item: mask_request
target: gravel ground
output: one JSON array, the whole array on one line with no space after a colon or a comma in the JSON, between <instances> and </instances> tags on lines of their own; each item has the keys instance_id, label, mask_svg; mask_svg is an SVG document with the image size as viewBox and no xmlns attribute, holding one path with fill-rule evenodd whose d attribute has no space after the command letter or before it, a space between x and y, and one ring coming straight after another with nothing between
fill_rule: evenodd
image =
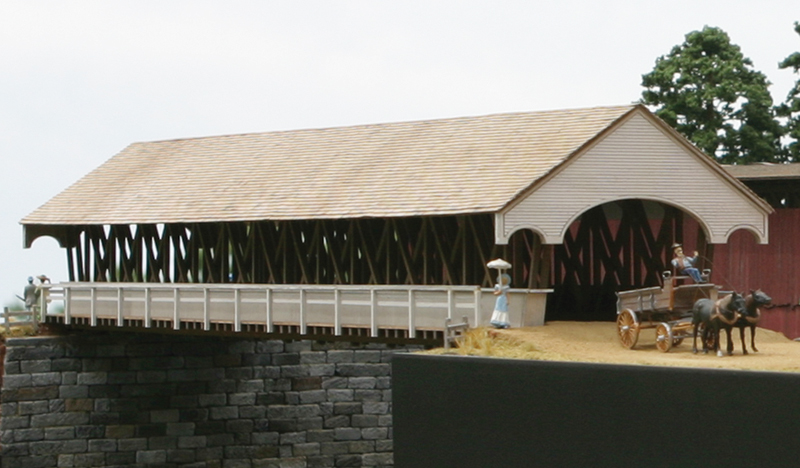
<instances>
[{"instance_id":1,"label":"gravel ground","mask_svg":"<svg viewBox=\"0 0 800 468\"><path fill-rule=\"evenodd\" d=\"M691 337L664 354L655 347L655 329L647 329L640 332L637 345L632 349L625 348L620 344L615 323L605 322L548 322L545 326L502 330L478 329L471 333L481 335L482 339L465 340L464 347L455 351L459 354L486 355L501 357L628 364L736 369L789 372L800 372L800 342L795 342L774 331L758 328L756 335L756 345L760 352L753 352L750 346L750 335L748 329L746 337L750 354L743 355L737 329L733 331L734 355L718 357L712 352L693 354ZM728 343L724 336L721 340L723 347ZM702 348L699 337L697 347Z\"/></svg>"}]
</instances>

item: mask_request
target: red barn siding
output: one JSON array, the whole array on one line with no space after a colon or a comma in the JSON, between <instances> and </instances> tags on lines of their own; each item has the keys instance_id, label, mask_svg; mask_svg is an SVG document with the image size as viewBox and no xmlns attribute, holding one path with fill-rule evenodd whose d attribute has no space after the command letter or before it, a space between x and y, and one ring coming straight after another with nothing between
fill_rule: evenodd
<instances>
[{"instance_id":1,"label":"red barn siding","mask_svg":"<svg viewBox=\"0 0 800 468\"><path fill-rule=\"evenodd\" d=\"M769 245L759 245L752 234L743 230L735 232L730 238L728 244L715 246L712 281L726 289L746 292L752 289L760 288L773 298L772 307L762 308L763 318L760 326L783 333L790 338L800 338L800 209L796 208L776 209L769 219Z\"/></svg>"}]
</instances>

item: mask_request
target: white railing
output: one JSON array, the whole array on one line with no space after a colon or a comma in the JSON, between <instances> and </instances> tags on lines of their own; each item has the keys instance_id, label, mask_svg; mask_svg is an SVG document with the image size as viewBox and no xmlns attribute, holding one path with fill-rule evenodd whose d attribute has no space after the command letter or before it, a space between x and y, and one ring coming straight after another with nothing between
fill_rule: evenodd
<instances>
[{"instance_id":1,"label":"white railing","mask_svg":"<svg viewBox=\"0 0 800 468\"><path fill-rule=\"evenodd\" d=\"M370 337L379 337L379 329L405 330L407 338L415 338L418 330L443 330L447 319L468 315L474 317L474 323L481 323L481 288L473 286L282 285L196 284L129 283L56 283L49 288L51 299L64 301L63 323L70 324L79 319L94 327L100 322L122 327L134 320L149 329L155 323L170 323L175 330L188 326L211 331L213 324L227 324L234 331L242 331L243 326L256 325L270 333L280 326L296 326L301 334L307 334L309 327L327 327L336 335L342 335L342 329L367 329Z\"/></svg>"}]
</instances>

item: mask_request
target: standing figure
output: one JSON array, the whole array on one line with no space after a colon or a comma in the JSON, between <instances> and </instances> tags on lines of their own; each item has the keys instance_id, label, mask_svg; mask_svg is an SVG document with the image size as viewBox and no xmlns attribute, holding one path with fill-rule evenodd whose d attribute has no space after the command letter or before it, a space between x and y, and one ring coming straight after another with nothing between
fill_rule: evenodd
<instances>
[{"instance_id":1,"label":"standing figure","mask_svg":"<svg viewBox=\"0 0 800 468\"><path fill-rule=\"evenodd\" d=\"M39 288L33 284L33 277L28 277L28 283L24 289L23 297L25 304L26 310L34 310L34 308L38 306L38 300L40 293Z\"/></svg>"},{"instance_id":2,"label":"standing figure","mask_svg":"<svg viewBox=\"0 0 800 468\"><path fill-rule=\"evenodd\" d=\"M680 274L689 276L693 279L695 283L705 283L698 269L694 266L697 259L698 253L697 251L694 252L692 257L685 256L681 244L675 244L672 246L674 253L674 255L671 263Z\"/></svg>"},{"instance_id":3,"label":"standing figure","mask_svg":"<svg viewBox=\"0 0 800 468\"><path fill-rule=\"evenodd\" d=\"M507 274L502 274L500 277L500 283L496 284L494 290L494 295L498 296L496 300L495 306L490 323L497 328L507 328L511 325L508 319L508 292L510 289L510 285L511 277Z\"/></svg>"}]
</instances>

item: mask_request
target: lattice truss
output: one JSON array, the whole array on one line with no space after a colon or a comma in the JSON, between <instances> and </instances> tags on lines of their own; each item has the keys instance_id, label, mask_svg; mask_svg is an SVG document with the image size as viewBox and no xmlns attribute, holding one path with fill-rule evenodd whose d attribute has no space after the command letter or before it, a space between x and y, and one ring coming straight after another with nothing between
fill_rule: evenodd
<instances>
[{"instance_id":1,"label":"lattice truss","mask_svg":"<svg viewBox=\"0 0 800 468\"><path fill-rule=\"evenodd\" d=\"M514 278L518 287L547 285L549 262L541 262L543 249L537 237L530 232L519 232L508 246L495 246L492 215L442 216L444 217L258 222L82 226L74 231L68 254L70 279L74 281L225 283L316 284L352 284L493 285L496 275L484 265L493 258L503 256L515 263Z\"/></svg>"},{"instance_id":2,"label":"lattice truss","mask_svg":"<svg viewBox=\"0 0 800 468\"><path fill-rule=\"evenodd\" d=\"M589 209L567 231L563 244L555 246L553 285L611 286L615 289L654 286L660 285L661 272L671 270L672 246L675 242L682 243L687 242L698 250L703 259L711 259L713 246L707 243L705 233L694 220L675 207L641 200L625 200Z\"/></svg>"}]
</instances>

